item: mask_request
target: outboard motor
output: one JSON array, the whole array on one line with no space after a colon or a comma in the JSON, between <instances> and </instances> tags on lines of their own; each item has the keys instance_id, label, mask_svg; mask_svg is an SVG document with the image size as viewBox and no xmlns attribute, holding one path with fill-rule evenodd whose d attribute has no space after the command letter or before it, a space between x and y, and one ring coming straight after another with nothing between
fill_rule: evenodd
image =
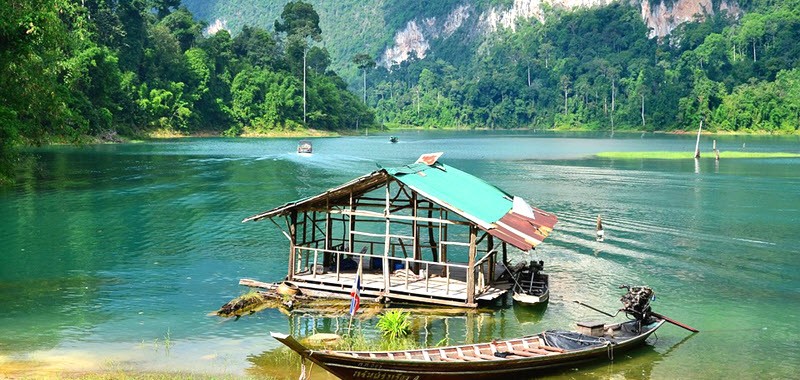
<instances>
[{"instance_id":1,"label":"outboard motor","mask_svg":"<svg viewBox=\"0 0 800 380\"><path fill-rule=\"evenodd\" d=\"M646 321L650 319L651 315L651 308L650 303L654 298L654 292L651 288L644 286L637 286L633 287L624 285L619 287L622 289L626 289L629 291L619 299L623 304L621 311L623 311L628 315L632 316L639 321Z\"/></svg>"}]
</instances>

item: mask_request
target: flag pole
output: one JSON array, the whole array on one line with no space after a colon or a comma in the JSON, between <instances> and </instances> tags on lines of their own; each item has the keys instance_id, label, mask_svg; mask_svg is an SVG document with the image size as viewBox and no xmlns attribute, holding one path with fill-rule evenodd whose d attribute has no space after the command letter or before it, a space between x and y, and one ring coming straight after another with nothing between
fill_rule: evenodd
<instances>
[{"instance_id":1,"label":"flag pole","mask_svg":"<svg viewBox=\"0 0 800 380\"><path fill-rule=\"evenodd\" d=\"M350 317L348 327L348 332L352 338L352 324L355 313L358 307L359 306L353 303L356 302L356 295L353 293L351 293L351 302ZM362 272L363 256L359 256L359 262L358 269L356 275L353 292L360 292L360 277Z\"/></svg>"},{"instance_id":2,"label":"flag pole","mask_svg":"<svg viewBox=\"0 0 800 380\"><path fill-rule=\"evenodd\" d=\"M350 335L351 338L352 336L352 325L354 314L353 312L350 316L348 327L348 331Z\"/></svg>"}]
</instances>

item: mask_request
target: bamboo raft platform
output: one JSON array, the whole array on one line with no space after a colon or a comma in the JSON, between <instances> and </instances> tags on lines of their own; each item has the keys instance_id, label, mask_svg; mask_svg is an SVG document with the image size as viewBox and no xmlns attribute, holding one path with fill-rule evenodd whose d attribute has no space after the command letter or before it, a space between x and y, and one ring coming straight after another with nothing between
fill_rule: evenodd
<instances>
[{"instance_id":1,"label":"bamboo raft platform","mask_svg":"<svg viewBox=\"0 0 800 380\"><path fill-rule=\"evenodd\" d=\"M451 304L455 306L463 306L467 299L467 282L435 275L423 278L410 278L406 276L392 275L391 285L388 293L383 291L384 282L383 273L363 273L361 281L361 296L383 297L398 300L405 300L415 302L429 302L436 299L438 304ZM350 298L350 292L357 273L326 273L316 274L295 275L291 283L299 286L303 294L313 297ZM493 301L505 295L512 285L511 283L494 283L491 287L486 286L476 299L480 301ZM249 279L241 279L239 285L268 289L275 285Z\"/></svg>"},{"instance_id":2,"label":"bamboo raft platform","mask_svg":"<svg viewBox=\"0 0 800 380\"><path fill-rule=\"evenodd\" d=\"M448 299L458 300L461 305L467 300L467 282L436 276L413 279L395 278L387 293L382 293L383 283L383 274L363 273L362 278L362 294L386 295L387 297L413 300L412 298L440 299L444 301ZM319 275L305 275L295 276L295 281L304 281L303 287L322 290L345 292L349 298L349 291L355 279L356 273L345 273L338 276L334 273L328 273ZM510 284L495 284L494 287L488 287L476 299L480 301L491 301L503 296L510 287Z\"/></svg>"}]
</instances>

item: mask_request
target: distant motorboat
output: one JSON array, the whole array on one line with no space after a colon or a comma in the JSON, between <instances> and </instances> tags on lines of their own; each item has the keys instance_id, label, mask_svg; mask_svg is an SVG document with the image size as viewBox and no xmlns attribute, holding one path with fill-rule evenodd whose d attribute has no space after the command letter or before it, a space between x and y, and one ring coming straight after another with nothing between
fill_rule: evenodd
<instances>
[{"instance_id":1,"label":"distant motorboat","mask_svg":"<svg viewBox=\"0 0 800 380\"><path fill-rule=\"evenodd\" d=\"M297 153L300 154L311 155L313 150L311 141L307 140L300 140L298 144Z\"/></svg>"},{"instance_id":2,"label":"distant motorboat","mask_svg":"<svg viewBox=\"0 0 800 380\"><path fill-rule=\"evenodd\" d=\"M397 143L399 140L399 138L395 136L390 136L389 140L391 144L392 143Z\"/></svg>"}]
</instances>

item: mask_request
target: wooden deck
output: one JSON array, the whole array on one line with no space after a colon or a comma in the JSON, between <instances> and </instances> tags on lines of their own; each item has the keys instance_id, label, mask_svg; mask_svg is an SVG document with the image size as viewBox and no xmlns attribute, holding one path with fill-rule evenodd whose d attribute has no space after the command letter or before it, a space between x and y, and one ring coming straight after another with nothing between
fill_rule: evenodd
<instances>
[{"instance_id":1,"label":"wooden deck","mask_svg":"<svg viewBox=\"0 0 800 380\"><path fill-rule=\"evenodd\" d=\"M467 304L467 282L434 275L424 278L410 277L394 274L390 276L390 287L388 293L384 291L383 273L363 273L361 283L361 296L378 296L383 295L391 299L419 302L472 307L476 306ZM310 274L295 275L293 282L304 291L338 293L348 297L357 273L337 273ZM476 289L476 301L492 301L504 295L511 286L508 282L485 287L483 291Z\"/></svg>"}]
</instances>

